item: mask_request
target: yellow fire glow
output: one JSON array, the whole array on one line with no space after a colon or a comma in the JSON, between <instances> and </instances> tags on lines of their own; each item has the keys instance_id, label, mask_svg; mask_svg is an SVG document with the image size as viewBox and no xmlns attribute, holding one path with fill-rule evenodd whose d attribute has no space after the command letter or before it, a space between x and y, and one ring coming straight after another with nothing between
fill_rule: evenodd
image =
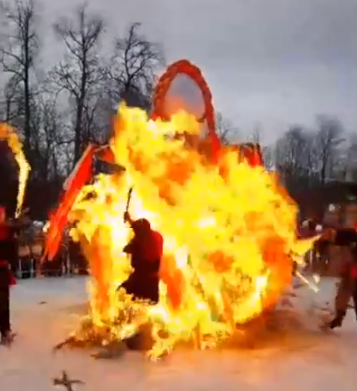
<instances>
[{"instance_id":1,"label":"yellow fire glow","mask_svg":"<svg viewBox=\"0 0 357 391\"><path fill-rule=\"evenodd\" d=\"M90 264L91 278L91 316L96 327L121 322L111 329L116 338L122 339L136 332L143 323L151 324L154 345L150 353L154 358L170 350L179 342L193 340L202 348L212 346L233 333L237 324L243 324L275 305L291 281L292 255L303 255L312 243L298 242L296 238L296 207L278 185L275 175L258 166L253 168L244 162L238 162L236 152L222 150L219 166L186 145L183 137L172 137L173 134L199 134L199 125L194 118L182 112L173 116L170 122L148 120L146 112L121 105L117 117L115 131L111 144L116 163L126 167L126 174L97 177L94 184L84 188L71 213L70 220L77 223L71 233L73 238L79 241ZM132 234L123 220L128 191L134 185L130 209L132 217L149 219L153 228L164 236L164 256L160 272L160 303L153 306L146 303L132 303L125 295L116 293L117 287L125 281L131 272L130 260L122 251ZM129 307L136 315L126 316ZM225 175L219 169L224 165Z\"/></svg>"},{"instance_id":2,"label":"yellow fire glow","mask_svg":"<svg viewBox=\"0 0 357 391\"><path fill-rule=\"evenodd\" d=\"M6 124L0 122L0 140L5 140L8 144L13 153L19 168L19 180L17 198L17 206L15 216L17 217L20 215L22 208L25 194L26 186L30 170L31 170L30 166L27 161L22 149L22 142L13 128Z\"/></svg>"}]
</instances>

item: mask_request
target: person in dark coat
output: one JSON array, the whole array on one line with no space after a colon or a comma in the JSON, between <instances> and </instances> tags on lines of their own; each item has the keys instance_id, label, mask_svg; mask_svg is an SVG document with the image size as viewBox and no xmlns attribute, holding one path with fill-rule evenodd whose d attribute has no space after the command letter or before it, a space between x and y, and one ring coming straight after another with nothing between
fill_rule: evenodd
<instances>
[{"instance_id":1,"label":"person in dark coat","mask_svg":"<svg viewBox=\"0 0 357 391\"><path fill-rule=\"evenodd\" d=\"M357 320L357 231L353 228L336 229L330 229L325 231L320 240L320 245L324 246L329 244L344 247L346 251L344 262L341 272L341 279L337 291L335 299L335 317L328 323L328 327L332 329L339 327L341 327L346 314L349 303L352 297L354 304L354 308Z\"/></svg>"},{"instance_id":2,"label":"person in dark coat","mask_svg":"<svg viewBox=\"0 0 357 391\"><path fill-rule=\"evenodd\" d=\"M19 220L9 221L6 220L6 211L4 207L0 206L0 327L1 343L6 344L11 343L14 336L11 330L10 319L10 285L14 284L14 278L11 272L11 264L14 260L14 244L16 231L22 227L25 222L22 216Z\"/></svg>"},{"instance_id":3,"label":"person in dark coat","mask_svg":"<svg viewBox=\"0 0 357 391\"><path fill-rule=\"evenodd\" d=\"M134 232L134 237L125 247L123 251L131 256L131 264L134 270L127 280L121 286L129 294L133 295L133 298L147 300L154 304L159 302L159 273L161 261L163 254L163 236L158 232L153 230L148 220L144 219L132 220L129 213L125 213L124 220L129 223Z\"/></svg>"}]
</instances>

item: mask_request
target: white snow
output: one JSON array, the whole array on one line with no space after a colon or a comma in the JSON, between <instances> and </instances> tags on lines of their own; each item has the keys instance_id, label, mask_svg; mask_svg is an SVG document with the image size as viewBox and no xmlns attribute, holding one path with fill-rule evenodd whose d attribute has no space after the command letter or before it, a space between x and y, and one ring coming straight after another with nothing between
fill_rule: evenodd
<instances>
[{"instance_id":1,"label":"white snow","mask_svg":"<svg viewBox=\"0 0 357 391\"><path fill-rule=\"evenodd\" d=\"M165 390L196 391L236 390L249 391L261 390L290 391L301 390L348 391L356 389L357 373L356 367L357 357L357 323L351 310L343 328L333 333L324 334L319 331L300 339L288 349L277 342L268 347L257 350L193 351L177 351L160 362L149 362L140 352L127 352L120 358L109 360L95 360L86 350L71 350L65 349L54 354L51 348L63 339L76 327L78 320L78 305L85 302L85 278L47 279L21 281L12 289L13 325L19 336L11 349L0 347L0 389L6 391L46 391L52 389L52 378L61 376L61 370L66 370L71 378L83 380L86 384L76 386L77 390L92 391L130 390L135 391ZM323 281L320 293L304 292L305 299L299 299L306 304L313 296L321 302L332 299L334 292L334 281Z\"/></svg>"}]
</instances>

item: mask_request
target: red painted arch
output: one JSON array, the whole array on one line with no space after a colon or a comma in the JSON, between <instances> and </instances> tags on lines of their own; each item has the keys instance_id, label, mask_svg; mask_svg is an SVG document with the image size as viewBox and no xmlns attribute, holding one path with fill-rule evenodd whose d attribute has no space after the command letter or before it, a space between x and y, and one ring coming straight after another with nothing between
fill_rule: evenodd
<instances>
[{"instance_id":1,"label":"red painted arch","mask_svg":"<svg viewBox=\"0 0 357 391\"><path fill-rule=\"evenodd\" d=\"M153 112L152 114L153 118L157 118L168 119L165 112L165 98L171 84L179 74L184 74L191 78L198 86L202 93L205 108L204 113L199 120L201 122L206 121L210 139L212 144L213 154L217 162L218 158L218 154L220 149L220 140L216 133L215 115L212 100L212 95L209 87L200 69L189 61L185 59L182 59L171 64L160 78L154 92L153 101Z\"/></svg>"}]
</instances>

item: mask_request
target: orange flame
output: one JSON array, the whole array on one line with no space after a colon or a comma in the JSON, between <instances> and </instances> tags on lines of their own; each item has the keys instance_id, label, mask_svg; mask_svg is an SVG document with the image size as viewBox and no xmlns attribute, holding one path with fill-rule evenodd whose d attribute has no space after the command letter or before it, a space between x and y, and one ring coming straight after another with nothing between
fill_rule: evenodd
<instances>
[{"instance_id":1,"label":"orange flame","mask_svg":"<svg viewBox=\"0 0 357 391\"><path fill-rule=\"evenodd\" d=\"M150 322L155 343L150 354L155 357L173 348L178 342L195 338L201 347L213 345L234 332L235 324L244 323L261 314L265 309L275 305L291 280L292 256L305 254L312 243L298 241L295 234L297 208L280 188L274 175L266 171L261 166L251 167L246 161L240 162L235 151L221 152L219 165L225 166L225 174L222 178L220 167L214 166L195 150L189 148L183 140L170 137L174 132L196 134L200 126L193 117L181 112L175 115L167 122L149 120L145 112L121 105L111 146L116 162L126 167L126 174L97 177L93 185L84 187L77 199L70 215L70 221L76 222L76 228L71 231L72 237L80 242L89 261L92 274L91 299L93 323L98 327L109 322L116 323L128 307L135 307L140 316L134 319L130 317L113 328L113 332L120 340L137 331L143 322ZM161 232L165 240L164 253L160 275L160 303L154 306L143 303L134 303L124 297L120 298L116 292L117 287L126 280L131 272L130 260L121 251L131 235L123 220L128 189L135 185L131 206L133 218L148 218L155 230Z\"/></svg>"},{"instance_id":2,"label":"orange flame","mask_svg":"<svg viewBox=\"0 0 357 391\"><path fill-rule=\"evenodd\" d=\"M31 169L22 150L22 145L21 141L13 128L6 124L0 122L0 140L6 140L9 146L13 153L19 168L19 181L17 197L17 201L16 216L19 216L21 214L25 193L29 173Z\"/></svg>"}]
</instances>

